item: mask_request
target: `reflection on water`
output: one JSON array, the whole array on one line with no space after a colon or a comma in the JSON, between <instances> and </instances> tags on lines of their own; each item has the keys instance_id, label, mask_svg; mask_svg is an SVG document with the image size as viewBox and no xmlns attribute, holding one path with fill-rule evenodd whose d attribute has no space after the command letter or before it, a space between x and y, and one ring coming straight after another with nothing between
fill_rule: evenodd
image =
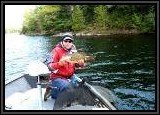
<instances>
[{"instance_id":1,"label":"reflection on water","mask_svg":"<svg viewBox=\"0 0 160 115\"><path fill-rule=\"evenodd\" d=\"M80 38L76 38L75 43L78 49L83 49L86 53L91 53L96 56L96 61L88 62L86 68L77 71L77 75L84 79L91 84L105 87L113 91L117 98L115 105L119 110L155 110L155 69L156 65L155 60L155 37L153 34L149 35L129 35L131 36L120 35L104 37ZM27 66L29 63L47 55L50 53L53 47L59 40L59 39L52 38L40 36L36 36L32 37L31 36L15 35L6 35L5 38L5 80L7 81L16 77L18 77L24 74Z\"/></svg>"}]
</instances>

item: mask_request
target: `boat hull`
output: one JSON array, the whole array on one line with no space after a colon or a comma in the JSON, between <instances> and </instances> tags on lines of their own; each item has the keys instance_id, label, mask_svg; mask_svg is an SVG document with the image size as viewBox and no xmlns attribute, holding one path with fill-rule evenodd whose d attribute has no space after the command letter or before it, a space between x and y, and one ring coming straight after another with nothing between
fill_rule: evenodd
<instances>
[{"instance_id":1,"label":"boat hull","mask_svg":"<svg viewBox=\"0 0 160 115\"><path fill-rule=\"evenodd\" d=\"M103 97L104 91L108 91L103 88L99 86L92 86L88 83L84 82L77 87L76 87L71 90L66 91L62 92L56 100L55 100L50 97L45 102L44 99L45 90L47 83L48 85L48 78L44 77L44 76L39 78L41 78L41 84L37 84L37 77L30 76L26 74L17 79L14 80L5 85L5 109L8 110L70 110L87 110L85 109L92 110L116 110L116 108L110 103L114 100L110 101L108 99Z\"/></svg>"}]
</instances>

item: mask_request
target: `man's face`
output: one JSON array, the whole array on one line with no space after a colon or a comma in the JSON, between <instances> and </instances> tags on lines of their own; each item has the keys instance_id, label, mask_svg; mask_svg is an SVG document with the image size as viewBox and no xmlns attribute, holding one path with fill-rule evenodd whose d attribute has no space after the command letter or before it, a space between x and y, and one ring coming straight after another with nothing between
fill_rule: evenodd
<instances>
[{"instance_id":1,"label":"man's face","mask_svg":"<svg viewBox=\"0 0 160 115\"><path fill-rule=\"evenodd\" d=\"M73 41L69 39L67 39L63 41L63 44L66 49L71 49L72 45L73 45Z\"/></svg>"}]
</instances>

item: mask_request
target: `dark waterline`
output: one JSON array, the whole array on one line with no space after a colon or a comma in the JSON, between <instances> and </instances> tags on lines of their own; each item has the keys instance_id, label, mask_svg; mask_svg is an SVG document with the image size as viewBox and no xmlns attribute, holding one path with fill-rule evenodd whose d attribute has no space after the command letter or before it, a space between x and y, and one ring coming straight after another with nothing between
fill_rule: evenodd
<instances>
[{"instance_id":1,"label":"dark waterline","mask_svg":"<svg viewBox=\"0 0 160 115\"><path fill-rule=\"evenodd\" d=\"M117 35L104 37L80 38L76 38L75 42L77 49L81 49L85 52L94 54L96 56L96 60L87 64L86 68L82 70L79 70L76 72L78 76L84 79L91 84L95 85L99 85L107 88L111 90L117 96L117 100L114 104L118 110L155 110L155 66L156 68L155 61L155 57L156 39L154 34L149 34L147 35ZM60 39L46 37L42 36L38 36L32 37L20 35L6 35L5 38L5 80L7 81L14 78L22 75L26 72L26 68L29 63L42 57L44 57L50 53L53 47ZM12 44L9 42L14 41Z\"/></svg>"}]
</instances>

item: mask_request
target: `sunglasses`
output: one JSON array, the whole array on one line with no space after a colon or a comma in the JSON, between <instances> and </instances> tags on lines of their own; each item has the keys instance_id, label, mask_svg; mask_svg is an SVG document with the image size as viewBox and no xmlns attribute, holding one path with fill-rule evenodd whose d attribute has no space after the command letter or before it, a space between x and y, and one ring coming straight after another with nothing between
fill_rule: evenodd
<instances>
[{"instance_id":1,"label":"sunglasses","mask_svg":"<svg viewBox=\"0 0 160 115\"><path fill-rule=\"evenodd\" d=\"M72 41L70 40L64 40L64 42L67 42L72 43Z\"/></svg>"}]
</instances>

